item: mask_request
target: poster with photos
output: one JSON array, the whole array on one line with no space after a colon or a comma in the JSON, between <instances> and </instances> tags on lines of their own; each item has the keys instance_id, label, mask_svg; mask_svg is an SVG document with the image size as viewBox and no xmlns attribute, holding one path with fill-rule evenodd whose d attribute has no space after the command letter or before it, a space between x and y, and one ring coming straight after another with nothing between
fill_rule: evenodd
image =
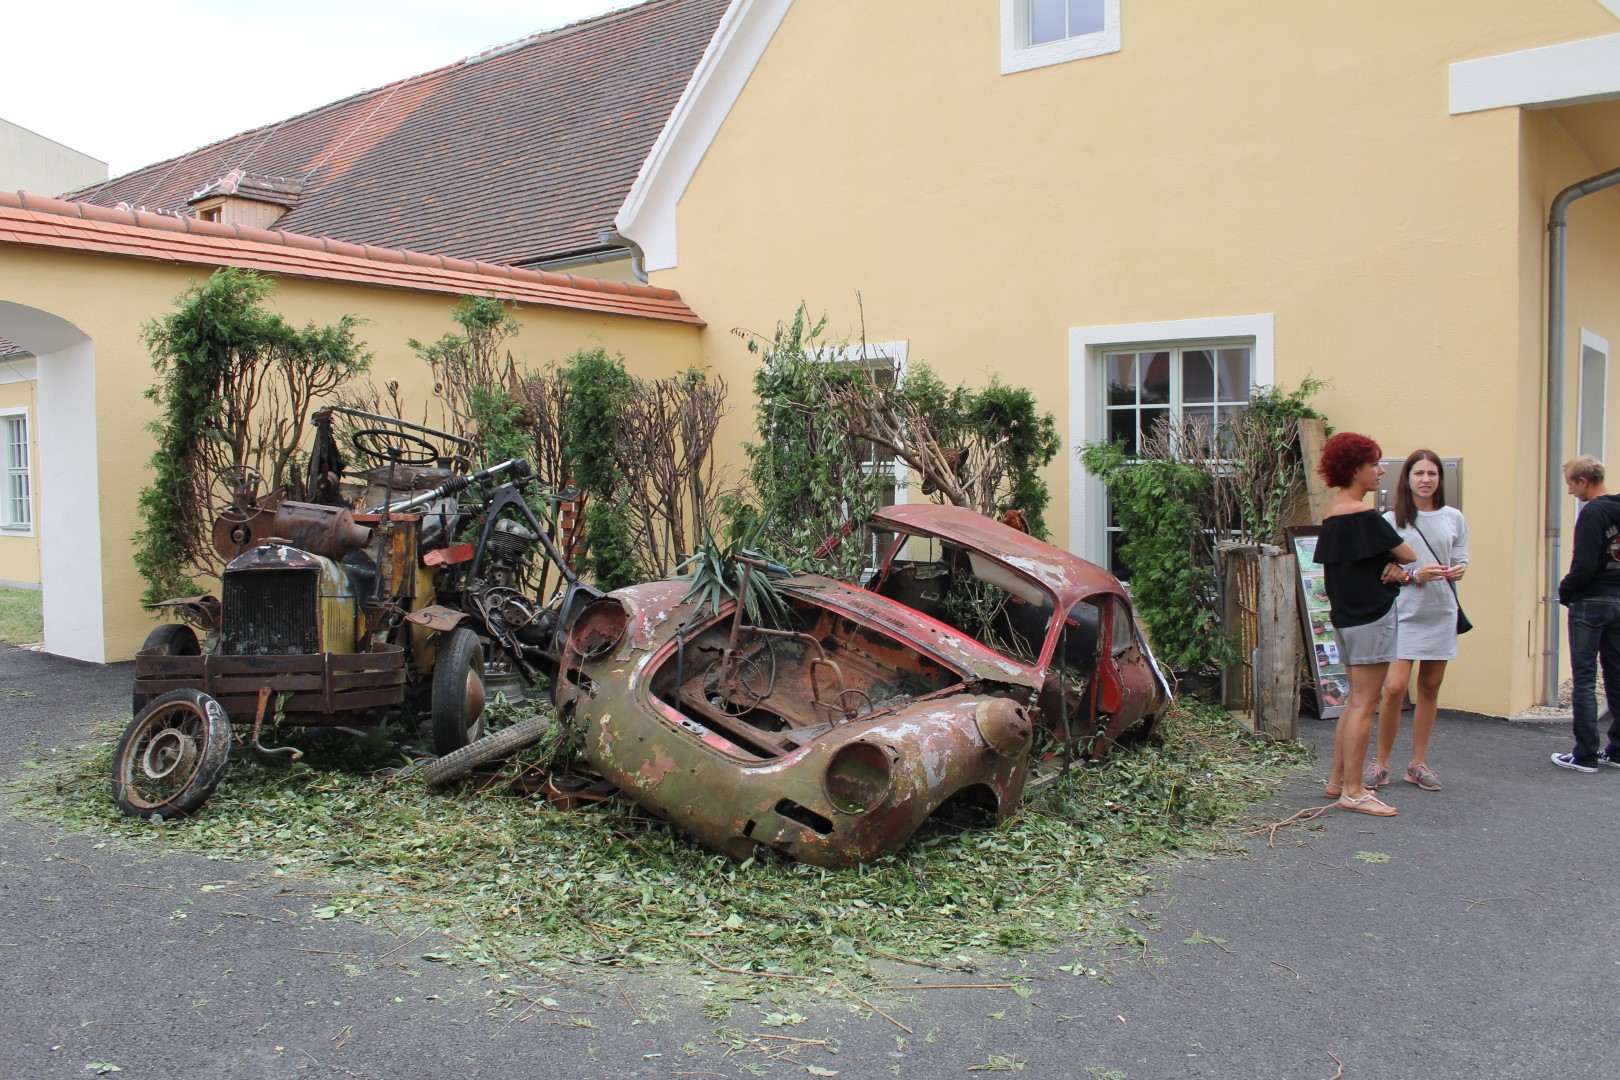
<instances>
[{"instance_id":1,"label":"poster with photos","mask_svg":"<svg viewBox=\"0 0 1620 1080\"><path fill-rule=\"evenodd\" d=\"M1314 560L1319 526L1289 528L1288 535L1296 560L1299 579L1299 605L1307 662L1313 677L1318 716L1324 719L1337 717L1342 713L1349 691L1348 676L1341 661L1329 618L1329 606L1323 570Z\"/></svg>"}]
</instances>

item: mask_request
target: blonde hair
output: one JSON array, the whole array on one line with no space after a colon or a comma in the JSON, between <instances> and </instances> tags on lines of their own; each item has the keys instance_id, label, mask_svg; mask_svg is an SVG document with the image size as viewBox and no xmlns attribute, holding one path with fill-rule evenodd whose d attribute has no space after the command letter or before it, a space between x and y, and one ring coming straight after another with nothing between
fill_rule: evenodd
<instances>
[{"instance_id":1,"label":"blonde hair","mask_svg":"<svg viewBox=\"0 0 1620 1080\"><path fill-rule=\"evenodd\" d=\"M1564 476L1567 481L1582 480L1594 485L1603 484L1605 477L1605 468L1601 461L1591 455L1583 455L1567 461L1562 467Z\"/></svg>"}]
</instances>

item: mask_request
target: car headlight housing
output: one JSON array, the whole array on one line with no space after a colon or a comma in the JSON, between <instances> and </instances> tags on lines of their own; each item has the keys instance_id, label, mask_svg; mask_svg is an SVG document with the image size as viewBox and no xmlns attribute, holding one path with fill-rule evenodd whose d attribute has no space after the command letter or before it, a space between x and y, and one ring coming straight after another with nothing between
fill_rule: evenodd
<instances>
[{"instance_id":1,"label":"car headlight housing","mask_svg":"<svg viewBox=\"0 0 1620 1080\"><path fill-rule=\"evenodd\" d=\"M833 806L841 812L855 814L867 812L881 804L888 795L892 777L892 764L889 756L882 747L866 742L857 741L846 744L835 753L828 766L825 777L826 792Z\"/></svg>"}]
</instances>

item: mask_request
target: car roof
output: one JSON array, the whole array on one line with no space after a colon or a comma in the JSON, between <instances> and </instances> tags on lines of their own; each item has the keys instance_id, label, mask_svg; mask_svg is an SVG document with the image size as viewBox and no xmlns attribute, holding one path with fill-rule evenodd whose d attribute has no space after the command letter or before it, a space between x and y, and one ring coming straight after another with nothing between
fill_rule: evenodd
<instances>
[{"instance_id":1,"label":"car roof","mask_svg":"<svg viewBox=\"0 0 1620 1080\"><path fill-rule=\"evenodd\" d=\"M902 532L932 536L975 552L1032 579L1055 593L1065 608L1084 596L1105 592L1129 600L1121 583L1106 569L1009 526L964 507L925 503L894 505L877 510L874 521Z\"/></svg>"}]
</instances>

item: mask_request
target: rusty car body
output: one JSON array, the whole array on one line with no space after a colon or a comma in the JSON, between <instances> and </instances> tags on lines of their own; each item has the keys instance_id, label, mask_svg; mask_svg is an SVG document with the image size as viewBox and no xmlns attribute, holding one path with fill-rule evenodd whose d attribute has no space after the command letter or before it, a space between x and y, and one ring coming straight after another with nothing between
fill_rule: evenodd
<instances>
[{"instance_id":1,"label":"rusty car body","mask_svg":"<svg viewBox=\"0 0 1620 1080\"><path fill-rule=\"evenodd\" d=\"M560 715L578 731L588 763L645 808L737 860L767 849L812 864L843 867L898 850L932 817L1005 820L1027 788L1129 737L1149 735L1171 694L1134 619L1127 593L1106 570L993 520L956 506L902 505L880 510L873 522L888 551L864 588L804 573L778 579L789 616L778 625L754 625L731 602L716 611L692 597L687 580L666 580L618 590L588 605L570 626L555 693Z\"/></svg>"}]
</instances>

